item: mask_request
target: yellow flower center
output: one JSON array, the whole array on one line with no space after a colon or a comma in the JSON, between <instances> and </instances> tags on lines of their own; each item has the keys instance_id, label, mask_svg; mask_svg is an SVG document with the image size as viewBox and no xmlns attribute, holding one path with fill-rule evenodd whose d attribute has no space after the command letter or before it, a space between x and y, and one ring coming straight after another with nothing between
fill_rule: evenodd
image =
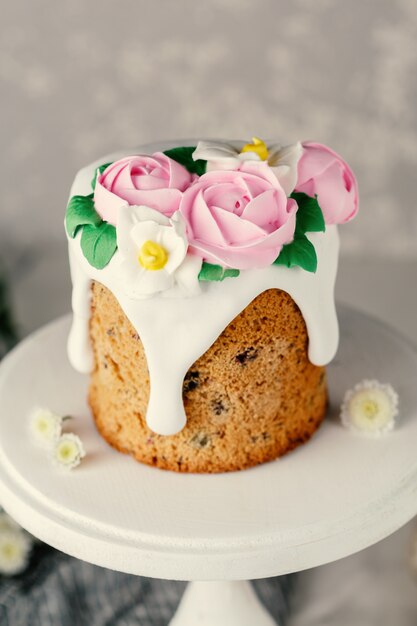
<instances>
[{"instance_id":1,"label":"yellow flower center","mask_svg":"<svg viewBox=\"0 0 417 626\"><path fill-rule=\"evenodd\" d=\"M168 252L164 247L153 241L149 240L144 243L140 249L138 259L139 264L145 269L154 271L163 269L168 260Z\"/></svg>"},{"instance_id":2,"label":"yellow flower center","mask_svg":"<svg viewBox=\"0 0 417 626\"><path fill-rule=\"evenodd\" d=\"M14 558L17 554L17 550L16 546L10 543L7 543L2 546L1 551L3 555L6 559L10 559Z\"/></svg>"},{"instance_id":3,"label":"yellow flower center","mask_svg":"<svg viewBox=\"0 0 417 626\"><path fill-rule=\"evenodd\" d=\"M264 141L257 137L252 137L252 144L249 143L244 145L242 149L241 148L241 153L248 152L253 152L257 154L261 160L265 161L268 160L269 155L267 147Z\"/></svg>"},{"instance_id":4,"label":"yellow flower center","mask_svg":"<svg viewBox=\"0 0 417 626\"><path fill-rule=\"evenodd\" d=\"M40 432L44 432L47 431L48 427L48 423L45 420L41 419L38 423L38 427Z\"/></svg>"},{"instance_id":5,"label":"yellow flower center","mask_svg":"<svg viewBox=\"0 0 417 626\"><path fill-rule=\"evenodd\" d=\"M68 444L63 444L61 447L59 452L60 456L63 460L67 460L72 454L73 451L71 446Z\"/></svg>"},{"instance_id":6,"label":"yellow flower center","mask_svg":"<svg viewBox=\"0 0 417 626\"><path fill-rule=\"evenodd\" d=\"M363 411L365 415L367 418L371 419L375 418L378 412L378 406L376 402L371 400L368 400L363 403Z\"/></svg>"}]
</instances>

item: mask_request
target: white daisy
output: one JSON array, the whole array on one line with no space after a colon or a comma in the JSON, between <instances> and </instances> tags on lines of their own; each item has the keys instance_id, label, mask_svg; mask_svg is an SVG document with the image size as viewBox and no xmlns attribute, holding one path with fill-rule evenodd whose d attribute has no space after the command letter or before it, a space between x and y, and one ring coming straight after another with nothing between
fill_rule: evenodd
<instances>
[{"instance_id":1,"label":"white daisy","mask_svg":"<svg viewBox=\"0 0 417 626\"><path fill-rule=\"evenodd\" d=\"M120 208L117 229L117 241L121 264L122 273L127 293L133 298L141 298L146 297L175 288L180 288L186 293L195 294L200 292L198 277L202 262L198 257L187 255L188 242L183 218L178 211L170 218L153 209L143 206L126 206Z\"/></svg>"},{"instance_id":2,"label":"white daisy","mask_svg":"<svg viewBox=\"0 0 417 626\"><path fill-rule=\"evenodd\" d=\"M72 469L79 465L81 461L85 456L85 451L82 443L80 439L77 435L70 433L62 435L55 443L52 453L53 459L56 465L68 469Z\"/></svg>"},{"instance_id":3,"label":"white daisy","mask_svg":"<svg viewBox=\"0 0 417 626\"><path fill-rule=\"evenodd\" d=\"M390 384L383 384L375 380L364 380L346 393L342 404L340 417L343 425L348 428L356 432L369 436L379 436L387 433L393 429L395 425L395 419L398 414L398 396Z\"/></svg>"},{"instance_id":4,"label":"white daisy","mask_svg":"<svg viewBox=\"0 0 417 626\"><path fill-rule=\"evenodd\" d=\"M25 531L15 528L13 529L4 529L0 531L0 573L4 575L13 575L21 573L27 567L30 551L33 543L31 537Z\"/></svg>"},{"instance_id":5,"label":"white daisy","mask_svg":"<svg viewBox=\"0 0 417 626\"><path fill-rule=\"evenodd\" d=\"M37 443L45 447L51 447L61 434L63 418L49 410L44 408L39 408L34 410L30 417L30 426L32 434Z\"/></svg>"},{"instance_id":6,"label":"white daisy","mask_svg":"<svg viewBox=\"0 0 417 626\"><path fill-rule=\"evenodd\" d=\"M208 141L199 141L193 156L194 160L202 159L207 161L207 171L218 170L238 169L242 161L267 161L277 177L288 197L294 189L297 179L297 165L302 153L302 146L300 142L283 147L277 143L267 144L257 137L253 137L252 143L245 144L241 142L234 145L222 142Z\"/></svg>"}]
</instances>

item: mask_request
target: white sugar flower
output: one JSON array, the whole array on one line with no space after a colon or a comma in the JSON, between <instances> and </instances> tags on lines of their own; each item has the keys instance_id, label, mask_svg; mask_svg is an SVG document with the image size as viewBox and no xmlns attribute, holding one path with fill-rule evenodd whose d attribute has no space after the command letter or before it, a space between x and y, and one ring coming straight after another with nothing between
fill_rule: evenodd
<instances>
[{"instance_id":1,"label":"white sugar flower","mask_svg":"<svg viewBox=\"0 0 417 626\"><path fill-rule=\"evenodd\" d=\"M33 543L31 537L23 530L15 528L16 529L4 529L0 531L0 573L4 575L15 575L20 573L26 568L31 548Z\"/></svg>"},{"instance_id":2,"label":"white sugar flower","mask_svg":"<svg viewBox=\"0 0 417 626\"><path fill-rule=\"evenodd\" d=\"M278 143L267 144L257 137L253 137L252 143L237 142L233 144L213 141L199 141L193 156L194 160L202 159L207 161L207 171L218 170L238 169L242 161L267 161L277 177L281 185L288 196L294 190L297 179L297 165L302 153L302 146L300 142L283 147Z\"/></svg>"},{"instance_id":3,"label":"white sugar flower","mask_svg":"<svg viewBox=\"0 0 417 626\"><path fill-rule=\"evenodd\" d=\"M382 384L375 380L364 380L346 393L341 408L341 421L344 426L362 434L369 436L379 436L387 433L393 429L395 424L395 419L398 413L398 396L390 384Z\"/></svg>"},{"instance_id":4,"label":"white sugar flower","mask_svg":"<svg viewBox=\"0 0 417 626\"><path fill-rule=\"evenodd\" d=\"M184 220L178 211L170 218L153 209L143 206L126 206L120 208L117 229L117 240L126 291L133 298L139 298L148 297L157 293L178 289L190 294L197 294L200 290L198 276L202 262L198 257L187 255L188 243Z\"/></svg>"},{"instance_id":5,"label":"white sugar flower","mask_svg":"<svg viewBox=\"0 0 417 626\"><path fill-rule=\"evenodd\" d=\"M37 443L45 447L51 447L61 434L63 418L47 409L39 408L33 412L30 418L30 423L31 431Z\"/></svg>"},{"instance_id":6,"label":"white sugar flower","mask_svg":"<svg viewBox=\"0 0 417 626\"><path fill-rule=\"evenodd\" d=\"M81 461L85 457L85 453L83 445L80 439L77 435L70 433L62 435L56 442L52 452L54 461L57 465L68 469L72 469L79 465Z\"/></svg>"}]
</instances>

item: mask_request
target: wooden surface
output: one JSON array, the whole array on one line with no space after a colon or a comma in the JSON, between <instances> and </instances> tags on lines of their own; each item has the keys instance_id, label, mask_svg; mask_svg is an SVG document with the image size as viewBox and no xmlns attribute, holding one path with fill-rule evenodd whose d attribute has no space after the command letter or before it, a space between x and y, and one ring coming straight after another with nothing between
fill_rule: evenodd
<instances>
[{"instance_id":1,"label":"wooden surface","mask_svg":"<svg viewBox=\"0 0 417 626\"><path fill-rule=\"evenodd\" d=\"M216 476L180 476L145 467L110 449L98 436L87 414L85 402L86 379L72 371L64 355L69 319L60 320L34 334L2 364L0 379L0 499L8 504L9 512L34 534L63 551L93 563L128 572L165 578L211 580L256 578L304 569L343 557L376 542L400 527L417 512L417 461L414 442L417 436L417 355L411 346L388 327L350 309L342 309L340 317L342 336L339 354L329 370L332 404L337 407L345 390L366 376L390 382L400 391L402 420L394 434L378 440L363 439L344 430L333 415L310 443L281 460L245 472ZM27 416L34 404L77 416L70 428L82 437L89 454L80 468L67 476L54 469L44 452L33 446L28 437Z\"/></svg>"}]
</instances>

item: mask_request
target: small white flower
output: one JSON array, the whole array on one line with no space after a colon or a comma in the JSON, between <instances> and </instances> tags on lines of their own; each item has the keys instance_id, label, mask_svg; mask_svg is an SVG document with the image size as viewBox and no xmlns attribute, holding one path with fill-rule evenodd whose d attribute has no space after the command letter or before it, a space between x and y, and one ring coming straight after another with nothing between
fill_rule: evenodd
<instances>
[{"instance_id":1,"label":"small white flower","mask_svg":"<svg viewBox=\"0 0 417 626\"><path fill-rule=\"evenodd\" d=\"M351 429L356 432L369 436L379 436L387 433L393 429L395 424L395 419L398 414L398 396L390 384L383 384L375 380L364 380L346 393L341 408L341 421L344 426Z\"/></svg>"},{"instance_id":2,"label":"small white flower","mask_svg":"<svg viewBox=\"0 0 417 626\"><path fill-rule=\"evenodd\" d=\"M20 573L26 568L31 548L33 543L31 537L21 529L16 528L12 529L2 529L0 532L0 573L4 575L14 575Z\"/></svg>"},{"instance_id":3,"label":"small white flower","mask_svg":"<svg viewBox=\"0 0 417 626\"><path fill-rule=\"evenodd\" d=\"M143 298L172 289L179 288L186 293L195 294L200 292L198 277L202 262L198 257L187 255L188 243L184 220L178 211L170 218L153 209L143 206L126 206L120 208L117 227L117 241L125 285L127 293L133 298Z\"/></svg>"},{"instance_id":4,"label":"small white flower","mask_svg":"<svg viewBox=\"0 0 417 626\"><path fill-rule=\"evenodd\" d=\"M85 456L85 453L83 445L80 439L77 435L70 433L62 435L56 442L53 449L53 460L57 465L68 469L72 469L79 465L81 461Z\"/></svg>"},{"instance_id":5,"label":"small white flower","mask_svg":"<svg viewBox=\"0 0 417 626\"><path fill-rule=\"evenodd\" d=\"M193 156L194 160L202 159L207 161L207 171L237 169L243 161L267 161L277 177L287 196L294 190L297 179L297 165L302 153L302 146L300 142L283 147L278 143L267 144L255 136L251 145L238 142L234 145L226 143L211 141L199 141Z\"/></svg>"},{"instance_id":6,"label":"small white flower","mask_svg":"<svg viewBox=\"0 0 417 626\"><path fill-rule=\"evenodd\" d=\"M45 447L51 447L61 434L63 420L61 416L55 414L48 409L40 408L33 412L30 418L30 423L31 431L37 443Z\"/></svg>"}]
</instances>

